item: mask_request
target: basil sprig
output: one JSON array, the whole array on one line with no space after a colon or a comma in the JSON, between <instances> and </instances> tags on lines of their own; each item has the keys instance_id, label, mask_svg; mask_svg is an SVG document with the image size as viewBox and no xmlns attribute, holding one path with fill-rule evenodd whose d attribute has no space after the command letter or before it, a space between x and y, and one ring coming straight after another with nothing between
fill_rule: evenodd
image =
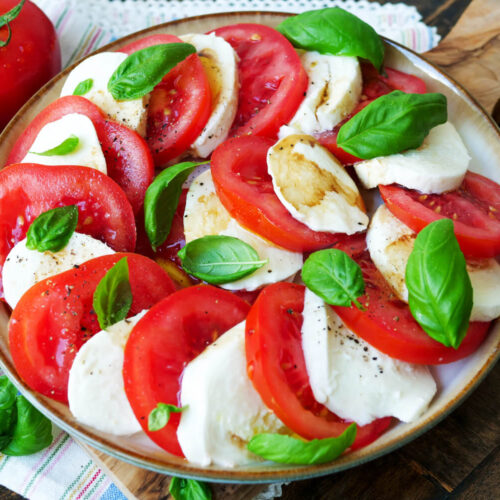
<instances>
[{"instance_id":1,"label":"basil sprig","mask_svg":"<svg viewBox=\"0 0 500 500\"><path fill-rule=\"evenodd\" d=\"M43 152L38 152L30 151L30 153L35 154L41 156L63 156L74 152L77 148L79 144L79 140L78 137L72 134L72 135L56 146Z\"/></svg>"},{"instance_id":2,"label":"basil sprig","mask_svg":"<svg viewBox=\"0 0 500 500\"><path fill-rule=\"evenodd\" d=\"M9 23L13 21L20 13L23 6L26 0L21 0L17 5L4 14L0 16L0 28L6 25L8 30L8 35L6 40L0 40L0 47L4 47L8 45L11 39L12 35L11 27Z\"/></svg>"},{"instance_id":3,"label":"basil sprig","mask_svg":"<svg viewBox=\"0 0 500 500\"><path fill-rule=\"evenodd\" d=\"M359 309L364 309L357 299L364 294L365 285L361 269L358 264L343 251L336 249L326 249L315 252L308 257L304 264L302 271L302 279L307 287L323 299L327 304L349 307L353 304Z\"/></svg>"},{"instance_id":4,"label":"basil sprig","mask_svg":"<svg viewBox=\"0 0 500 500\"><path fill-rule=\"evenodd\" d=\"M167 425L170 417L171 413L180 413L186 409L187 409L187 406L183 407L178 407L174 405L170 404L162 403L158 403L156 407L150 413L148 417L148 427L149 431L157 431L161 429Z\"/></svg>"},{"instance_id":5,"label":"basil sprig","mask_svg":"<svg viewBox=\"0 0 500 500\"><path fill-rule=\"evenodd\" d=\"M167 73L178 64L196 51L195 46L185 43L170 43L156 45L139 50L129 55L118 67L112 75L108 83L108 89L115 100L131 100L139 98L151 92Z\"/></svg>"},{"instance_id":6,"label":"basil sprig","mask_svg":"<svg viewBox=\"0 0 500 500\"><path fill-rule=\"evenodd\" d=\"M405 150L419 148L432 128L447 121L447 101L445 96L438 93L416 94L409 94L399 91L394 91L376 99L340 127L337 138L337 145L347 152L362 159L367 159L399 153Z\"/></svg>"},{"instance_id":7,"label":"basil sprig","mask_svg":"<svg viewBox=\"0 0 500 500\"><path fill-rule=\"evenodd\" d=\"M239 239L231 236L217 235L209 235L190 242L178 252L183 268L190 274L209 283L220 284L232 282L249 275L268 262L260 259L258 253L250 245Z\"/></svg>"},{"instance_id":8,"label":"basil sprig","mask_svg":"<svg viewBox=\"0 0 500 500\"><path fill-rule=\"evenodd\" d=\"M169 492L174 500L212 500L212 490L208 484L197 480L182 478L174 476L171 480L169 487Z\"/></svg>"},{"instance_id":9,"label":"basil sprig","mask_svg":"<svg viewBox=\"0 0 500 500\"><path fill-rule=\"evenodd\" d=\"M466 269L466 262L453 231L453 222L449 219L440 219L429 224L417 235L413 250L408 260L405 279L409 294L409 306L412 314L415 319L429 336L447 347L451 346L457 349L465 336L468 328L473 302L473 293L470 278Z\"/></svg>"},{"instance_id":10,"label":"basil sprig","mask_svg":"<svg viewBox=\"0 0 500 500\"><path fill-rule=\"evenodd\" d=\"M336 437L306 441L288 436L277 434L259 434L253 437L248 444L247 447L251 452L265 459L280 463L302 465L323 464L334 460L340 456L344 451L352 445L355 439L357 431L357 425L353 423L345 429L345 430L340 436Z\"/></svg>"},{"instance_id":11,"label":"basil sprig","mask_svg":"<svg viewBox=\"0 0 500 500\"><path fill-rule=\"evenodd\" d=\"M126 318L132 304L133 298L129 278L129 271L127 259L126 256L117 262L112 268L108 270L97 286L93 298L93 308L97 315L100 327L104 330L110 326Z\"/></svg>"},{"instance_id":12,"label":"basil sprig","mask_svg":"<svg viewBox=\"0 0 500 500\"><path fill-rule=\"evenodd\" d=\"M357 56L368 60L380 71L384 57L384 45L380 37L371 26L352 14L338 7L313 10L288 18L275 28L281 33L296 47L325 54L345 56Z\"/></svg>"},{"instance_id":13,"label":"basil sprig","mask_svg":"<svg viewBox=\"0 0 500 500\"><path fill-rule=\"evenodd\" d=\"M90 78L80 82L75 88L73 92L73 95L81 96L89 92L93 86L94 81L92 81L94 80Z\"/></svg>"},{"instance_id":14,"label":"basil sprig","mask_svg":"<svg viewBox=\"0 0 500 500\"><path fill-rule=\"evenodd\" d=\"M78 209L76 205L69 205L71 206L60 207L49 210L38 216L31 224L27 232L27 237L26 248L33 250L37 250L41 252L49 251L56 252L64 248L68 243L76 228L78 221Z\"/></svg>"}]
</instances>

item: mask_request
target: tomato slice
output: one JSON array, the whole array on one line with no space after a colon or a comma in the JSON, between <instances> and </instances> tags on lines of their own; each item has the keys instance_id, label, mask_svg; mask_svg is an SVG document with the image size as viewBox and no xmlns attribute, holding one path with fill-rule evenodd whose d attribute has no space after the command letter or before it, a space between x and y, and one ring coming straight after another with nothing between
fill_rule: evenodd
<instances>
[{"instance_id":1,"label":"tomato slice","mask_svg":"<svg viewBox=\"0 0 500 500\"><path fill-rule=\"evenodd\" d=\"M7 167L0 171L0 212L2 216L0 222L0 276L7 255L14 246L25 237L30 224L38 215L52 208L76 204L79 210L79 219L77 231L90 235L106 243L117 251L132 251L135 247L136 233L133 210L124 193L114 181L97 170L86 167L74 166L49 166L33 164L18 164ZM3 288L0 282L0 297L3 298Z\"/></svg>"},{"instance_id":2,"label":"tomato slice","mask_svg":"<svg viewBox=\"0 0 500 500\"><path fill-rule=\"evenodd\" d=\"M70 113L79 113L85 115L93 122L107 165L108 175L123 189L133 208L135 215L139 212L143 204L146 190L154 178L154 166L151 154L144 140L135 132L122 125L107 119L105 114L89 100L79 96L66 96L58 99L50 104L35 117L30 124L18 138L8 156L7 165L21 162L28 152L41 129L48 123L55 121Z\"/></svg>"},{"instance_id":3,"label":"tomato slice","mask_svg":"<svg viewBox=\"0 0 500 500\"><path fill-rule=\"evenodd\" d=\"M171 414L168 424L160 430L152 432L148 430L148 415L161 402L179 406L182 373L186 365L222 334L245 319L250 306L243 300L228 292L209 285L200 285L180 290L163 300L151 309L137 324L130 336L125 349L125 357L123 373L126 393L135 415L144 430L152 440L168 452L183 457L176 433L180 418L180 414Z\"/></svg>"},{"instance_id":4,"label":"tomato slice","mask_svg":"<svg viewBox=\"0 0 500 500\"><path fill-rule=\"evenodd\" d=\"M93 295L96 287L107 271L123 257L127 258L133 301L128 317L132 316L150 307L174 291L174 285L168 276L156 263L145 257L136 254L124 253L118 253L89 260L76 268L51 277L36 284L25 293L14 310L9 325L9 338L11 354L18 373L31 388L50 398L67 403L67 387L70 368L78 350L85 342L101 329L93 308Z\"/></svg>"},{"instance_id":5,"label":"tomato slice","mask_svg":"<svg viewBox=\"0 0 500 500\"><path fill-rule=\"evenodd\" d=\"M349 423L341 419L315 400L310 385L302 349L301 332L305 286L283 282L270 285L263 290L252 307L246 322L246 335L245 339L248 375L266 405L291 429L298 434L308 439L320 439L339 435L348 427ZM374 441L389 425L392 419L389 417L377 420L365 426L358 426L357 437L351 449L357 449Z\"/></svg>"},{"instance_id":6,"label":"tomato slice","mask_svg":"<svg viewBox=\"0 0 500 500\"><path fill-rule=\"evenodd\" d=\"M231 139L221 144L213 153L211 163L211 171L218 196L228 211L242 225L278 245L287 249L300 252L314 250L328 246L337 241L337 235L330 233L313 231L304 224L294 219L275 194L270 176L267 170L267 151L275 142L274 140L255 136L247 136Z\"/></svg>"},{"instance_id":7,"label":"tomato slice","mask_svg":"<svg viewBox=\"0 0 500 500\"><path fill-rule=\"evenodd\" d=\"M197 55L193 54L173 68L154 89L149 102L146 140L151 150L156 165L161 166L185 152L201 133L211 114L211 95L209 83L201 61ZM128 54L158 44L183 42L175 36L166 34L159 34L146 37L126 45L118 50Z\"/></svg>"},{"instance_id":8,"label":"tomato slice","mask_svg":"<svg viewBox=\"0 0 500 500\"><path fill-rule=\"evenodd\" d=\"M225 39L236 51L239 58L238 69L240 84L238 110L230 134L234 136L242 136L250 134L276 138L279 128L293 117L304 97L308 81L306 73L294 48L286 38L273 28L257 24L238 24L218 28L212 32Z\"/></svg>"},{"instance_id":9,"label":"tomato slice","mask_svg":"<svg viewBox=\"0 0 500 500\"><path fill-rule=\"evenodd\" d=\"M344 239L335 246L349 255L361 266L365 283L365 294L358 300L366 307L366 311L361 311L355 307L346 307L334 306L335 310L347 327L380 351L394 358L411 363L426 364L438 364L449 363L464 358L476 350L485 338L490 322L471 322L467 334L458 349L447 347L428 336L414 319L407 304L397 298L384 278L374 265L367 250L364 235L353 235Z\"/></svg>"},{"instance_id":10,"label":"tomato slice","mask_svg":"<svg viewBox=\"0 0 500 500\"><path fill-rule=\"evenodd\" d=\"M423 194L417 191L394 185L386 186L379 186L381 195L390 211L399 219L417 233L428 224L438 219L449 218L454 221L454 231L461 249L467 257L480 258L493 257L500 254L500 185L485 177L469 171L466 175L462 184L457 191L440 194Z\"/></svg>"}]
</instances>

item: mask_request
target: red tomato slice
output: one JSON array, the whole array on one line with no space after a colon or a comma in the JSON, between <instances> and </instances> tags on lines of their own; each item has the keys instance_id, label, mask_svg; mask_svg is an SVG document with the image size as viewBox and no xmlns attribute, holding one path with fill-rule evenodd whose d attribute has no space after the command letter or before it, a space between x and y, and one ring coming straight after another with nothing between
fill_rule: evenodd
<instances>
[{"instance_id":1,"label":"red tomato slice","mask_svg":"<svg viewBox=\"0 0 500 500\"><path fill-rule=\"evenodd\" d=\"M148 416L159 402L180 406L181 377L185 366L223 333L245 319L249 309L249 305L231 293L209 285L201 285L180 290L163 300L151 309L138 323L132 332L125 349L125 357L123 373L126 393L133 410L143 429L153 441L167 451L178 456L183 456L176 434L180 419L180 414L171 414L168 424L160 430L152 432L148 430Z\"/></svg>"},{"instance_id":2,"label":"red tomato slice","mask_svg":"<svg viewBox=\"0 0 500 500\"><path fill-rule=\"evenodd\" d=\"M274 140L255 136L246 136L231 139L221 144L213 153L211 163L211 171L218 196L228 211L242 225L274 243L287 249L300 252L316 250L331 245L339 239L336 234L313 231L304 224L294 219L275 194L270 176L267 170L267 151L275 142Z\"/></svg>"},{"instance_id":3,"label":"red tomato slice","mask_svg":"<svg viewBox=\"0 0 500 500\"><path fill-rule=\"evenodd\" d=\"M232 46L239 56L238 70L240 83L238 110L230 133L233 137L251 134L275 138L280 127L293 117L305 95L308 80L299 58L293 47L285 37L272 28L257 24L237 24L214 29L216 35L222 37Z\"/></svg>"},{"instance_id":4,"label":"red tomato slice","mask_svg":"<svg viewBox=\"0 0 500 500\"><path fill-rule=\"evenodd\" d=\"M20 164L7 167L0 171L0 211L2 215L0 223L0 276L6 258L11 249L24 238L31 223L38 215L52 208L76 204L79 210L79 219L77 231L90 235L106 243L117 251L132 251L135 247L136 233L133 210L125 195L118 185L108 177L95 169L77 166L49 166L33 164ZM3 288L0 282L0 297L3 298Z\"/></svg>"},{"instance_id":5,"label":"red tomato slice","mask_svg":"<svg viewBox=\"0 0 500 500\"><path fill-rule=\"evenodd\" d=\"M11 354L18 373L31 388L53 399L67 403L67 387L70 368L78 350L85 342L101 329L92 305L94 292L99 282L110 268L123 257L127 257L133 301L128 317L133 316L143 310L148 309L175 290L174 286L167 274L155 263L147 258L136 254L118 253L89 260L76 268L51 277L36 284L25 293L14 310L9 325L9 338Z\"/></svg>"},{"instance_id":6,"label":"red tomato slice","mask_svg":"<svg viewBox=\"0 0 500 500\"><path fill-rule=\"evenodd\" d=\"M456 191L440 194L423 194L417 191L393 185L379 187L381 195L390 211L399 219L417 233L428 224L438 219L449 218L454 221L454 230L461 249L467 257L480 258L493 257L500 254L500 185L485 177L468 171L460 188Z\"/></svg>"},{"instance_id":7,"label":"red tomato slice","mask_svg":"<svg viewBox=\"0 0 500 500\"><path fill-rule=\"evenodd\" d=\"M298 434L308 439L320 439L339 435L348 427L349 423L341 419L315 400L310 385L304 358L301 339L302 314L305 286L288 283L276 283L265 288L252 307L246 322L246 335L245 339L248 375L266 405L291 429ZM358 426L357 437L351 449L357 449L374 441L391 423L391 417L377 420L365 426Z\"/></svg>"},{"instance_id":8,"label":"red tomato slice","mask_svg":"<svg viewBox=\"0 0 500 500\"><path fill-rule=\"evenodd\" d=\"M347 327L380 351L394 358L411 363L426 364L438 364L449 363L464 358L476 350L486 336L490 322L471 322L466 336L458 349L447 347L428 336L414 319L407 304L399 300L392 291L385 279L377 269L371 259L365 243L364 235L356 235L351 237L347 237L335 247L346 252L361 266L365 283L365 294L358 301L366 307L366 311L361 311L355 307L346 307L334 306L335 310Z\"/></svg>"},{"instance_id":9,"label":"red tomato slice","mask_svg":"<svg viewBox=\"0 0 500 500\"><path fill-rule=\"evenodd\" d=\"M161 166L185 152L201 133L211 114L211 95L209 83L202 63L197 55L193 54L173 68L154 89L151 95L148 111L147 134L146 140L153 154L155 164ZM138 50L159 44L183 42L174 35L159 34L143 38L120 48L120 52L130 54Z\"/></svg>"},{"instance_id":10,"label":"red tomato slice","mask_svg":"<svg viewBox=\"0 0 500 500\"><path fill-rule=\"evenodd\" d=\"M105 114L89 100L79 96L65 96L56 100L39 113L19 137L11 150L7 160L7 165L21 162L28 152L41 129L48 123L55 121L70 113L79 113L88 117L93 123L106 160L108 174L125 192L136 214L142 207L146 190L154 178L154 166L150 152L144 140L135 132L122 125L107 119Z\"/></svg>"}]
</instances>

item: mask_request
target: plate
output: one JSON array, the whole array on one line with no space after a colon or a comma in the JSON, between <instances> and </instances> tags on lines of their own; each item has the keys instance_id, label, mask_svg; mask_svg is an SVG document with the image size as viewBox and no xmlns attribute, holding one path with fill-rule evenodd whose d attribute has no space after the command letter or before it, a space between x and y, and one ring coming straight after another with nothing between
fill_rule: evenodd
<instances>
[{"instance_id":1,"label":"plate","mask_svg":"<svg viewBox=\"0 0 500 500\"><path fill-rule=\"evenodd\" d=\"M415 422L408 424L394 424L390 430L375 442L360 450L343 456L331 463L314 466L290 466L268 463L236 469L226 469L214 466L203 468L192 465L163 451L142 434L129 437L114 437L96 431L75 421L66 406L31 391L17 375L8 348L8 309L0 304L0 364L20 390L36 407L63 429L78 439L102 451L133 465L158 472L211 481L247 483L297 480L334 473L363 463L390 452L414 439L443 419L472 392L500 357L500 322L495 324L480 349L466 359L447 365L432 368L438 384L438 393L427 411ZM472 157L471 170L481 173L500 183L500 132L488 115L463 87L416 53L392 41L385 40L387 65L419 76L426 81L429 91L440 92L447 96L449 116L461 135ZM125 44L145 36L160 33L180 34L207 31L224 25L243 22L252 22L275 26L285 19L289 14L273 12L236 12L201 16L176 21L149 28L116 41L100 50L116 50ZM63 81L74 65L54 78L29 100L9 124L0 137L0 166L5 163L8 153L16 139L37 113L58 97Z\"/></svg>"}]
</instances>

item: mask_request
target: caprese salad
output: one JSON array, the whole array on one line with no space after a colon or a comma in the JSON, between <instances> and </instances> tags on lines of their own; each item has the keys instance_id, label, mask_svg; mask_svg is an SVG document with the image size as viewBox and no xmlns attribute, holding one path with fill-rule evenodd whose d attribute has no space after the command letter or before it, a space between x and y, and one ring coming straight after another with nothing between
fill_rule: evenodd
<instances>
[{"instance_id":1,"label":"caprese salad","mask_svg":"<svg viewBox=\"0 0 500 500\"><path fill-rule=\"evenodd\" d=\"M458 132L448 118L445 96L428 92L422 79L384 66L384 44L370 26L340 8L329 8L288 18L275 29L257 24L232 24L204 34L150 35L112 52L98 52L71 69L58 98L37 115L15 143L0 177L0 296L13 309L9 325L10 350L18 373L33 390L67 404L76 420L100 431L121 436L143 431L164 450L201 466L237 467L264 460L295 464L323 463L375 441L396 419L405 423L420 418L439 390L428 366L451 362L472 354L486 337L491 321L500 316L500 264L500 185L468 170L470 157ZM371 189L379 189L384 203L368 212L363 196Z\"/></svg>"}]
</instances>

